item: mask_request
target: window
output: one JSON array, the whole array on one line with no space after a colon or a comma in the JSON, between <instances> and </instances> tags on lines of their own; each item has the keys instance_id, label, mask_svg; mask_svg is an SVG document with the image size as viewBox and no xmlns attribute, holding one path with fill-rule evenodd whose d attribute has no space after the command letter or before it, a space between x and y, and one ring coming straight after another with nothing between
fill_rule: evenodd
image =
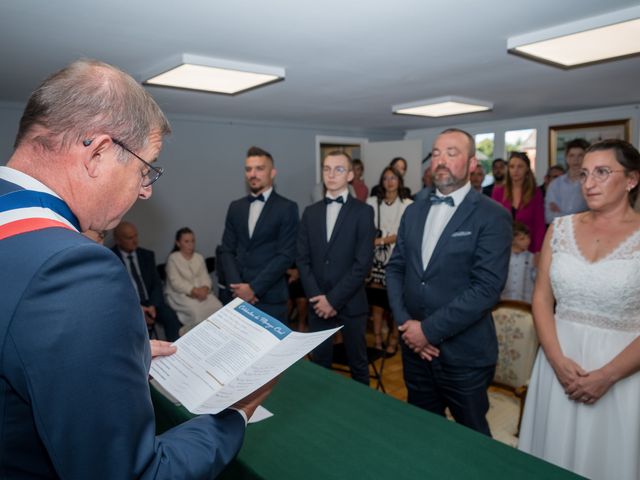
<instances>
[{"instance_id":1,"label":"window","mask_svg":"<svg viewBox=\"0 0 640 480\"><path fill-rule=\"evenodd\" d=\"M505 131L505 159L507 160L511 151L519 151L526 152L531 162L531 168L535 173L536 159L536 151L537 129L523 129L521 130Z\"/></svg>"},{"instance_id":2,"label":"window","mask_svg":"<svg viewBox=\"0 0 640 480\"><path fill-rule=\"evenodd\" d=\"M493 183L493 176L491 175L492 169L492 162L494 158L494 145L495 133L483 133L475 135L476 151L476 155L478 162L483 168L486 174L482 185L485 186Z\"/></svg>"}]
</instances>

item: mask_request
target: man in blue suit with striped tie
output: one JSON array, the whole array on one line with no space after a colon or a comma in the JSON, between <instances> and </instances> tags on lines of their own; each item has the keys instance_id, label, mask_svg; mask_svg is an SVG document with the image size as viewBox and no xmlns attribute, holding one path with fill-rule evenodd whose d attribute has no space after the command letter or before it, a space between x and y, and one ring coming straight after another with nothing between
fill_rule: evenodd
<instances>
[{"instance_id":1,"label":"man in blue suit with striped tie","mask_svg":"<svg viewBox=\"0 0 640 480\"><path fill-rule=\"evenodd\" d=\"M157 437L148 383L148 371L152 353L138 296L121 261L111 251L85 238L80 231L101 231L115 227L137 198L147 199L163 170L153 164L160 153L163 137L170 132L169 124L155 102L135 80L115 68L94 60L81 60L50 76L31 96L21 119L14 152L6 166L0 169L0 274L3 296L0 305L0 472L1 478L142 479L213 478L240 450L246 422L269 389L259 391L238 405L215 416L201 415Z\"/></svg>"}]
</instances>

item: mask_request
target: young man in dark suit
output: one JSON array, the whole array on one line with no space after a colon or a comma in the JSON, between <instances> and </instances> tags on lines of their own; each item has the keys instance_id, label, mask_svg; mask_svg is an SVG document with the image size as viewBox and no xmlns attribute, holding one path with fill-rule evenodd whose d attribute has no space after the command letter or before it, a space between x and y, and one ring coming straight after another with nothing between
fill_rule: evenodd
<instances>
[{"instance_id":1,"label":"young man in dark suit","mask_svg":"<svg viewBox=\"0 0 640 480\"><path fill-rule=\"evenodd\" d=\"M402 335L403 368L409 403L441 415L449 408L456 421L490 436L486 416L488 406L487 389L494 375L498 347L491 309L498 301L507 277L511 240L511 218L507 211L485 195L471 188L469 178L477 163L473 137L461 130L449 129L440 134L433 145L432 168L436 190L428 199L415 202L406 209L399 228L396 246L386 269L387 288L390 304Z\"/></svg>"},{"instance_id":2,"label":"young man in dark suit","mask_svg":"<svg viewBox=\"0 0 640 480\"><path fill-rule=\"evenodd\" d=\"M219 252L219 262L227 289L232 296L241 298L281 321L286 322L287 312L288 288L285 271L293 265L298 224L298 209L296 203L277 194L273 187L273 181L276 175L273 158L270 153L257 147L251 147L247 153L245 164L245 175L250 194L231 203L228 209L222 243Z\"/></svg>"},{"instance_id":3,"label":"young man in dark suit","mask_svg":"<svg viewBox=\"0 0 640 480\"><path fill-rule=\"evenodd\" d=\"M121 260L126 267L133 284L138 294L146 323L150 328L156 321L164 327L165 334L168 341L176 341L179 337L179 330L182 326L174 310L165 303L162 282L157 271L154 252L139 247L138 240L138 233L135 225L129 222L121 222L114 230L114 236L115 244L112 250Z\"/></svg>"},{"instance_id":4,"label":"young man in dark suit","mask_svg":"<svg viewBox=\"0 0 640 480\"><path fill-rule=\"evenodd\" d=\"M312 332L343 325L342 333L352 378L368 385L369 377L365 338L366 323L369 309L364 284L372 263L375 232L372 208L349 195L347 186L353 177L351 158L345 153L334 151L324 157L322 167L323 181L326 188L326 195L324 199L306 208L303 214L298 236L298 249L297 264L305 292L312 306L309 313L309 327ZM333 339L328 339L314 350L312 356L314 362L329 368L332 362Z\"/></svg>"}]
</instances>

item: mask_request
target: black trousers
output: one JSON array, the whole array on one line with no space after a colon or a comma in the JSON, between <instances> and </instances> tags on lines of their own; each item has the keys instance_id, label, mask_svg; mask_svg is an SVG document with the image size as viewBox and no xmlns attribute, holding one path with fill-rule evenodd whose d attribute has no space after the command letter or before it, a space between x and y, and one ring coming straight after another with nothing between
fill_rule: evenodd
<instances>
[{"instance_id":1,"label":"black trousers","mask_svg":"<svg viewBox=\"0 0 640 480\"><path fill-rule=\"evenodd\" d=\"M174 310L164 302L156 306L156 321L163 326L167 340L173 342L179 338L179 330L182 325L179 320Z\"/></svg>"},{"instance_id":2,"label":"black trousers","mask_svg":"<svg viewBox=\"0 0 640 480\"><path fill-rule=\"evenodd\" d=\"M327 319L323 319L317 316L311 307L309 313L309 321L310 333L337 327L343 325L342 332L348 365L353 379L369 386L369 374L365 334L367 318L367 314L353 317L341 315ZM312 361L327 368L331 368L333 353L333 336L314 349L312 353Z\"/></svg>"},{"instance_id":3,"label":"black trousers","mask_svg":"<svg viewBox=\"0 0 640 480\"><path fill-rule=\"evenodd\" d=\"M402 349L404 377L408 392L408 402L419 407L442 416L445 416L445 407L449 409L456 422L466 426L486 435L491 436L486 416L489 406L487 390L494 376L495 370L495 365L476 367L461 366L445 364L437 358L431 361L423 360L416 354L403 344Z\"/></svg>"},{"instance_id":4,"label":"black trousers","mask_svg":"<svg viewBox=\"0 0 640 480\"><path fill-rule=\"evenodd\" d=\"M268 314L272 317L278 320L284 324L288 326L287 311L287 303L268 304L263 302L259 302L254 306L257 308Z\"/></svg>"}]
</instances>

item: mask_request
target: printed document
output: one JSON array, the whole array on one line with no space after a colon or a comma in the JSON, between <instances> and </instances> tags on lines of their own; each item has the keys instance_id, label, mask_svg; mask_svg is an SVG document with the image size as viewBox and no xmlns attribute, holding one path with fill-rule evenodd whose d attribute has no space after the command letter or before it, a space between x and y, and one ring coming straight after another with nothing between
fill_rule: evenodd
<instances>
[{"instance_id":1,"label":"printed document","mask_svg":"<svg viewBox=\"0 0 640 480\"><path fill-rule=\"evenodd\" d=\"M156 357L151 364L150 375L173 397L193 414L215 414L231 406L278 375L340 329L338 328L312 333L301 333L293 331L281 322L240 299L236 298L176 341L177 352L170 356Z\"/></svg>"}]
</instances>

